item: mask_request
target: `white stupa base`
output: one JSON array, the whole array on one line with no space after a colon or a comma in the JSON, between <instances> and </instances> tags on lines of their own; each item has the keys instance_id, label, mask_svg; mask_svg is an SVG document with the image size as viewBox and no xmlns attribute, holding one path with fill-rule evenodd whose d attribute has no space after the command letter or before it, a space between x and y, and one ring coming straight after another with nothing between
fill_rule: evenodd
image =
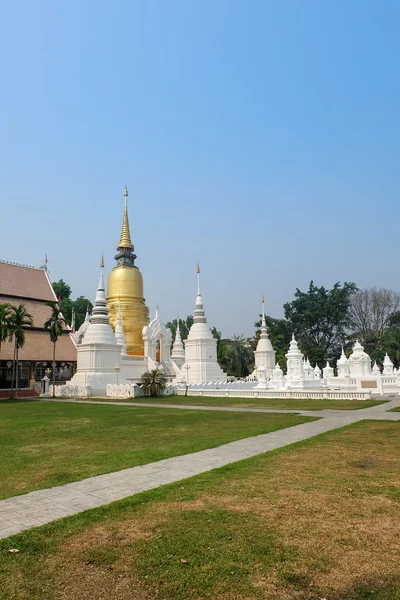
<instances>
[{"instance_id":1,"label":"white stupa base","mask_svg":"<svg viewBox=\"0 0 400 600\"><path fill-rule=\"evenodd\" d=\"M196 361L186 362L181 369L180 374L176 379L178 381L184 380L188 383L206 383L211 381L214 382L227 382L227 375L222 370L216 360L212 361Z\"/></svg>"},{"instance_id":2,"label":"white stupa base","mask_svg":"<svg viewBox=\"0 0 400 600\"><path fill-rule=\"evenodd\" d=\"M90 396L106 396L106 389L108 384L117 384L117 375L115 371L106 371L102 372L98 371L94 372L78 371L70 381L68 381L66 385L75 386L80 386L90 388ZM129 383L118 373L118 384L124 384Z\"/></svg>"}]
</instances>

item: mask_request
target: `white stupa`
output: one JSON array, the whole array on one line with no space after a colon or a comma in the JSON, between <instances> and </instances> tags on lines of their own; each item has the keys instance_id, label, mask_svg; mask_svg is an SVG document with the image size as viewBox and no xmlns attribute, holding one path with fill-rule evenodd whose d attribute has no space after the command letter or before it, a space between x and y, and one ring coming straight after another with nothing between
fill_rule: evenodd
<instances>
[{"instance_id":1,"label":"white stupa","mask_svg":"<svg viewBox=\"0 0 400 600\"><path fill-rule=\"evenodd\" d=\"M171 354L171 358L180 369L185 362L185 352L181 337L179 325L180 321L178 314L177 322L175 338Z\"/></svg>"},{"instance_id":2,"label":"white stupa","mask_svg":"<svg viewBox=\"0 0 400 600\"><path fill-rule=\"evenodd\" d=\"M371 359L369 355L364 352L364 347L360 343L358 339L353 347L353 351L348 360L350 369L350 374L352 378L357 377L369 375L371 374Z\"/></svg>"},{"instance_id":3,"label":"white stupa","mask_svg":"<svg viewBox=\"0 0 400 600\"><path fill-rule=\"evenodd\" d=\"M76 386L90 386L90 395L105 395L107 383L114 382L116 376L115 367L121 367L121 348L109 323L108 310L106 304L106 295L103 274L104 262L102 258L101 265L101 273L94 307L82 341L77 346L77 371L69 384Z\"/></svg>"},{"instance_id":4,"label":"white stupa","mask_svg":"<svg viewBox=\"0 0 400 600\"><path fill-rule=\"evenodd\" d=\"M386 354L383 363L383 375L392 376L394 371L394 367L393 363L387 353Z\"/></svg>"},{"instance_id":5,"label":"white stupa","mask_svg":"<svg viewBox=\"0 0 400 600\"><path fill-rule=\"evenodd\" d=\"M217 361L217 341L212 335L206 319L200 288L200 269L198 264L197 268L198 288L194 313L194 322L189 332L188 338L185 342L185 362L181 368L180 377L189 384L227 381L227 376L222 370Z\"/></svg>"},{"instance_id":6,"label":"white stupa","mask_svg":"<svg viewBox=\"0 0 400 600\"><path fill-rule=\"evenodd\" d=\"M302 388L304 384L304 358L301 352L298 347L298 344L293 333L292 338L290 344L289 349L286 355L287 363L287 370L286 381L288 386L293 387L297 387Z\"/></svg>"},{"instance_id":7,"label":"white stupa","mask_svg":"<svg viewBox=\"0 0 400 600\"><path fill-rule=\"evenodd\" d=\"M344 352L344 349L342 345L341 357L337 362L337 367L338 377L341 378L349 377L350 373L350 368L348 360Z\"/></svg>"},{"instance_id":8,"label":"white stupa","mask_svg":"<svg viewBox=\"0 0 400 600\"><path fill-rule=\"evenodd\" d=\"M267 327L265 319L264 300L264 296L262 296L262 315L261 332L257 347L254 352L255 360L255 367L256 371L262 364L264 366L266 374L266 378L269 379L272 377L272 373L275 367L276 360L275 355L270 339L269 339Z\"/></svg>"}]
</instances>

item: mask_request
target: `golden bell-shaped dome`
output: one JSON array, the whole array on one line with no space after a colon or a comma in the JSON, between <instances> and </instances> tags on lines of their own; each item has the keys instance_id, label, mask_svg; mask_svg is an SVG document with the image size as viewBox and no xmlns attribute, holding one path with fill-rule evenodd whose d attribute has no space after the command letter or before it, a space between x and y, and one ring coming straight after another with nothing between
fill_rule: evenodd
<instances>
[{"instance_id":1,"label":"golden bell-shaped dome","mask_svg":"<svg viewBox=\"0 0 400 600\"><path fill-rule=\"evenodd\" d=\"M109 274L107 304L111 326L115 331L118 315L118 306L120 302L121 320L126 342L127 354L136 355L142 356L144 352L144 344L142 334L143 327L149 323L149 312L143 296L143 279L140 270L134 263L136 256L133 252L134 247L130 237L127 203L128 192L125 185L124 197L125 203L121 237L116 257L117 265Z\"/></svg>"}]
</instances>

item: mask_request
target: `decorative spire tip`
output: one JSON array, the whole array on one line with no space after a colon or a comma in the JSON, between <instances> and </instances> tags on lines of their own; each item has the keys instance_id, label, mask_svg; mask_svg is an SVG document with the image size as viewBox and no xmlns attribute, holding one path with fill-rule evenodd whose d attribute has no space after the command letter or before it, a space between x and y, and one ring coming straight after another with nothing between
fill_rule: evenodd
<instances>
[{"instance_id":1,"label":"decorative spire tip","mask_svg":"<svg viewBox=\"0 0 400 600\"><path fill-rule=\"evenodd\" d=\"M102 268L104 268L105 264L104 266L104 256L102 251L102 256L100 266Z\"/></svg>"}]
</instances>

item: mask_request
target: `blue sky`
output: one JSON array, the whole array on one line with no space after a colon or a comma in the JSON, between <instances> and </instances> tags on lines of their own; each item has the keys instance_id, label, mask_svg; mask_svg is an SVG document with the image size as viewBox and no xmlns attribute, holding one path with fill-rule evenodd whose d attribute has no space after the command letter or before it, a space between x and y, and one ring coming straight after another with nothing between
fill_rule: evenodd
<instances>
[{"instance_id":1,"label":"blue sky","mask_svg":"<svg viewBox=\"0 0 400 600\"><path fill-rule=\"evenodd\" d=\"M30 2L2 2L0 25L1 78L0 111L0 194L2 208L0 258L40 266L47 252L52 280L62 278L71 284L74 297L81 294L94 298L102 249L108 270L112 268L121 226L124 183L128 183L131 233L144 279L146 302L153 313L158 302L163 320L192 313L196 291L196 261L201 261L203 295L209 323L221 329L224 336L252 332L264 292L268 315L283 316L282 303L292 299L296 287L306 288L310 280L330 287L336 281L354 281L361 287L377 285L400 291L398 268L400 207L400 149L399 2L384 1L263 1L185 0Z\"/></svg>"}]
</instances>

